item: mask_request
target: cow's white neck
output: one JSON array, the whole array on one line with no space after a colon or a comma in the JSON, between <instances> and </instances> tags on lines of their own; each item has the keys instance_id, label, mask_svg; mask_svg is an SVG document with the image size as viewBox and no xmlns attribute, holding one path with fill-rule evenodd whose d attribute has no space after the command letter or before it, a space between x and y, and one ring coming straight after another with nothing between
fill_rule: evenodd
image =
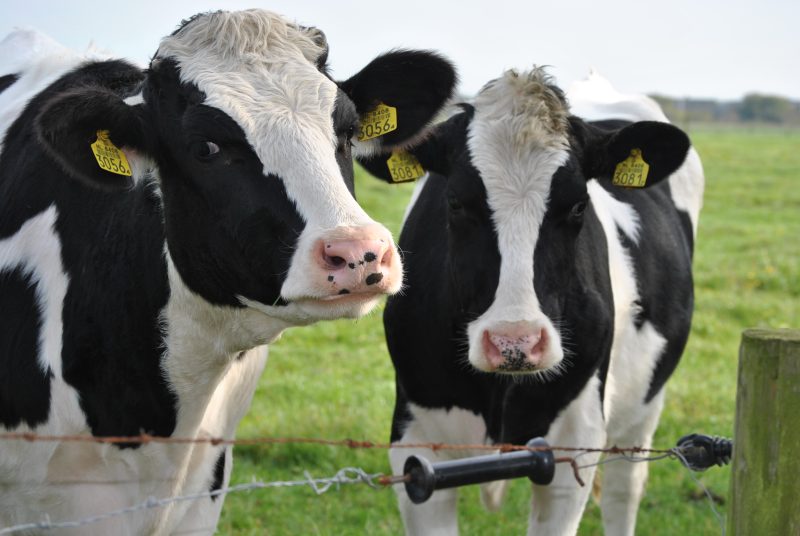
<instances>
[{"instance_id":1,"label":"cow's white neck","mask_svg":"<svg viewBox=\"0 0 800 536\"><path fill-rule=\"evenodd\" d=\"M190 290L183 282L167 250L168 278L171 294L161 316L165 350L162 367L172 389L178 399L177 425L174 434L178 436L195 434L216 387L240 353L274 341L289 325L286 321L269 317L262 313L249 308L237 308L212 305Z\"/></svg>"}]
</instances>

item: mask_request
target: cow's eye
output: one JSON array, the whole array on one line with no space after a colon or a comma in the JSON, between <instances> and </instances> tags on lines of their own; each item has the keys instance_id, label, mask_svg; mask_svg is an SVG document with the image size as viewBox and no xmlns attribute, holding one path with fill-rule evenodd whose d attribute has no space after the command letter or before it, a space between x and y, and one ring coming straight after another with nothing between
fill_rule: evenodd
<instances>
[{"instance_id":1,"label":"cow's eye","mask_svg":"<svg viewBox=\"0 0 800 536\"><path fill-rule=\"evenodd\" d=\"M459 211L463 209L463 205L458 198L454 195L451 194L447 196L447 200L449 208L454 211Z\"/></svg>"},{"instance_id":2,"label":"cow's eye","mask_svg":"<svg viewBox=\"0 0 800 536\"><path fill-rule=\"evenodd\" d=\"M347 130L345 133L345 145L348 147L353 147L353 143L352 139L355 133L355 126L351 125Z\"/></svg>"},{"instance_id":3,"label":"cow's eye","mask_svg":"<svg viewBox=\"0 0 800 536\"><path fill-rule=\"evenodd\" d=\"M584 213L587 206L587 201L581 201L572 206L570 213L570 218L574 221L580 221L582 218Z\"/></svg>"},{"instance_id":4,"label":"cow's eye","mask_svg":"<svg viewBox=\"0 0 800 536\"><path fill-rule=\"evenodd\" d=\"M195 145L195 154L198 158L202 160L206 160L210 159L216 155L220 152L220 148L216 143L209 141L203 141L205 142L200 142Z\"/></svg>"}]
</instances>

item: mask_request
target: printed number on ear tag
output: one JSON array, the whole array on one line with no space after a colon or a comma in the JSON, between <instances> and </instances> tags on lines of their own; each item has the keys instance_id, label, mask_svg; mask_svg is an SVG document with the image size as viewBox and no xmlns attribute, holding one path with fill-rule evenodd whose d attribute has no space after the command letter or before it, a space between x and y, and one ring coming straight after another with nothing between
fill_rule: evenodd
<instances>
[{"instance_id":1,"label":"printed number on ear tag","mask_svg":"<svg viewBox=\"0 0 800 536\"><path fill-rule=\"evenodd\" d=\"M366 113L361 119L358 140L363 141L379 137L397 129L398 127L396 108L382 103L379 103L374 109Z\"/></svg>"},{"instance_id":2,"label":"printed number on ear tag","mask_svg":"<svg viewBox=\"0 0 800 536\"><path fill-rule=\"evenodd\" d=\"M417 158L413 155L405 151L394 151L392 155L387 161L387 165L393 182L396 183L413 181L423 176L425 172Z\"/></svg>"},{"instance_id":3,"label":"printed number on ear tag","mask_svg":"<svg viewBox=\"0 0 800 536\"><path fill-rule=\"evenodd\" d=\"M100 168L113 173L128 176L132 175L131 168L123 152L114 145L108 138L109 131L105 130L97 130L97 140L91 146L94 155Z\"/></svg>"},{"instance_id":4,"label":"printed number on ear tag","mask_svg":"<svg viewBox=\"0 0 800 536\"><path fill-rule=\"evenodd\" d=\"M649 165L643 160L640 148L635 148L631 150L630 156L621 162L616 166L612 181L614 185L625 187L640 188L645 186L648 173L649 173Z\"/></svg>"}]
</instances>

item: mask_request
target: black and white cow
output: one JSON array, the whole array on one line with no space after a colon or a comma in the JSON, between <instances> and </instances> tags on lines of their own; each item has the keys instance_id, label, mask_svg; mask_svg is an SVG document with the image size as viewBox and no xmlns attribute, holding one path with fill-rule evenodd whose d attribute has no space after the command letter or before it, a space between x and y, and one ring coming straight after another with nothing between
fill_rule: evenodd
<instances>
[{"instance_id":1,"label":"black and white cow","mask_svg":"<svg viewBox=\"0 0 800 536\"><path fill-rule=\"evenodd\" d=\"M456 79L452 65L432 52L396 51L379 57L346 82L335 83L326 70L327 44L321 31L297 26L267 11L205 13L188 20L162 42L146 71L120 60L90 61L47 45L33 33L17 33L4 42L0 57L16 68L0 73L0 104L19 103L13 120L3 124L0 179L0 431L109 436L151 435L231 438L248 407L267 357L267 346L287 327L340 317L358 317L401 286L401 263L389 232L371 219L354 200L351 149L367 153L402 144L418 135L451 94ZM199 493L228 483L232 449L212 444L150 444L98 445L85 443L3 441L0 447L0 527L43 520L66 521L139 504L147 499ZM75 533L124 534L213 533L223 501L219 498L172 504L77 529ZM396 108L396 128L384 136L360 142L354 136L361 116L381 103ZM34 52L25 61L5 52L25 50L27 43Z\"/></svg>"},{"instance_id":2,"label":"black and white cow","mask_svg":"<svg viewBox=\"0 0 800 536\"><path fill-rule=\"evenodd\" d=\"M553 445L582 447L649 446L663 405L665 382L677 364L688 336L693 305L692 252L704 181L701 165L685 134L674 126L656 121L619 121L587 122L571 114L566 99L541 68L526 73L509 72L484 87L473 103L435 128L430 137L410 151L430 173L418 183L399 240L406 272L403 292L389 299L384 317L388 345L396 371L397 396L392 428L393 443L522 443L542 435ZM534 486L529 534L575 534L591 487L579 487L569 467L559 466L551 486ZM647 473L647 464L607 464L602 489L602 511L607 534L633 534L636 514ZM456 534L456 490L437 491L427 503L414 506L400 489L400 508L408 534ZM627 160L638 149L649 167L645 188L629 189L611 184L618 163ZM481 497L490 509L499 506L505 483L484 486ZM465 452L421 449L416 452L433 460L470 454ZM628 99L605 99L606 111L639 109ZM389 455L396 474L412 450L398 447ZM388 178L383 159L374 157L363 162L376 175ZM582 469L583 479L591 483L595 468ZM585 455L581 464L595 462L598 455ZM647 119L664 119L657 107Z\"/></svg>"}]
</instances>

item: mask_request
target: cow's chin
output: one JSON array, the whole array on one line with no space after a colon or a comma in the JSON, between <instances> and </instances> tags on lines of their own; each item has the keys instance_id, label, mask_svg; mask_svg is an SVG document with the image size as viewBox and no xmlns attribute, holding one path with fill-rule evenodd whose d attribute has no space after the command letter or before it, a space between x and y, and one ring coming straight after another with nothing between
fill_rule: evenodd
<instances>
[{"instance_id":1,"label":"cow's chin","mask_svg":"<svg viewBox=\"0 0 800 536\"><path fill-rule=\"evenodd\" d=\"M273 319L282 321L289 325L305 325L324 320L333 320L343 318L359 318L371 312L386 294L382 292L375 293L357 293L323 297L319 298L311 297L305 297L294 299L288 299L285 305L268 305L239 296L240 301L249 308L256 310Z\"/></svg>"},{"instance_id":2,"label":"cow's chin","mask_svg":"<svg viewBox=\"0 0 800 536\"><path fill-rule=\"evenodd\" d=\"M320 298L307 298L289 302L317 320L332 320L342 318L359 318L372 311L386 294L382 293L356 293Z\"/></svg>"}]
</instances>

